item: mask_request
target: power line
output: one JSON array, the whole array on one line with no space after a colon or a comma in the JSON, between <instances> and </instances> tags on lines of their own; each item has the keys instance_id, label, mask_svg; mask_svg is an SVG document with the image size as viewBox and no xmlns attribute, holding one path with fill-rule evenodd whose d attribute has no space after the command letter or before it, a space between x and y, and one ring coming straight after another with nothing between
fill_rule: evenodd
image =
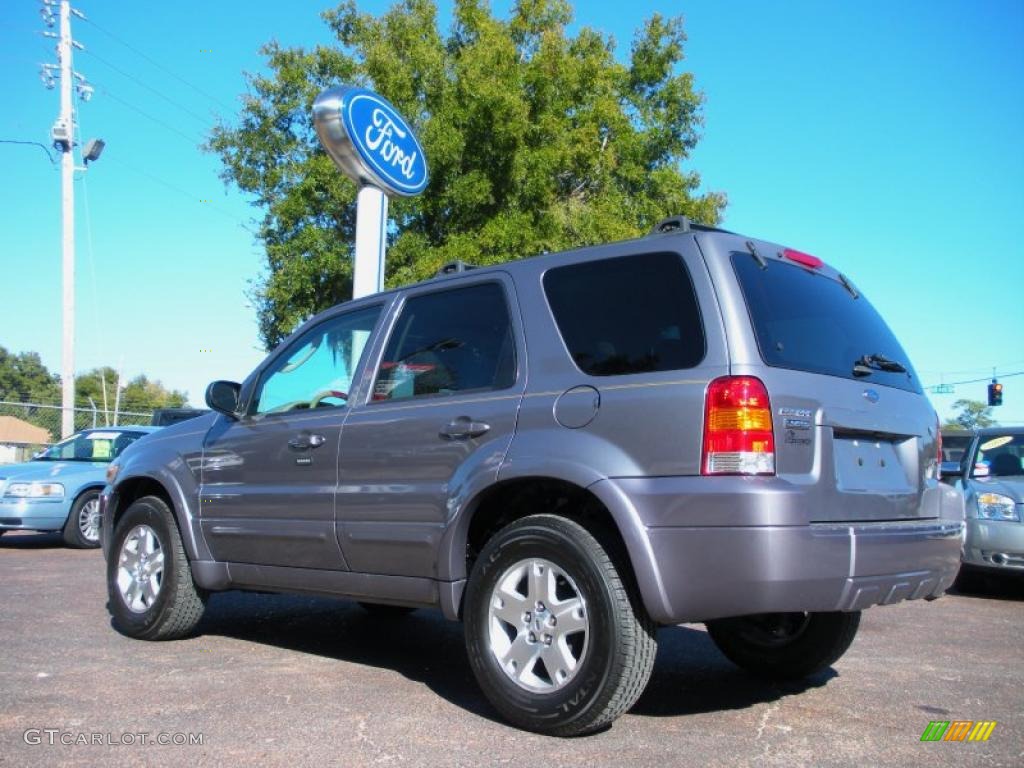
<instances>
[{"instance_id":1,"label":"power line","mask_svg":"<svg viewBox=\"0 0 1024 768\"><path fill-rule=\"evenodd\" d=\"M39 142L32 141L12 140L0 140L0 143L20 145L32 145L40 147L47 155L52 165L57 163L47 146Z\"/></svg>"},{"instance_id":2,"label":"power line","mask_svg":"<svg viewBox=\"0 0 1024 768\"><path fill-rule=\"evenodd\" d=\"M146 177L159 184L188 198L194 202L198 201L196 196L180 187L153 174L129 164L115 157L109 157L115 163L133 172ZM234 215L224 209L212 204L203 206L210 210L214 211L230 219L247 231L254 234L251 228L241 221ZM107 157L105 154L104 158L106 161Z\"/></svg>"},{"instance_id":3,"label":"power line","mask_svg":"<svg viewBox=\"0 0 1024 768\"><path fill-rule=\"evenodd\" d=\"M991 376L985 376L985 377L953 382L940 382L940 384L933 384L925 388L931 388L937 386L953 386L991 381L993 377ZM1006 374L1000 374L996 377L1001 379L1014 377L1024 375L1024 371L1015 372Z\"/></svg>"},{"instance_id":4,"label":"power line","mask_svg":"<svg viewBox=\"0 0 1024 768\"><path fill-rule=\"evenodd\" d=\"M169 97L158 89L148 84L139 78L113 64L88 49L87 54L101 63L148 90L192 117L200 122L208 129L212 127L210 123L209 118L201 116L179 102Z\"/></svg>"},{"instance_id":5,"label":"power line","mask_svg":"<svg viewBox=\"0 0 1024 768\"><path fill-rule=\"evenodd\" d=\"M88 23L147 61L154 66L188 86L201 95L212 101L230 112L234 111L234 108L226 104L218 98L192 83L166 67L155 60L147 54L122 39L114 33L108 30L91 19L86 19Z\"/></svg>"},{"instance_id":6,"label":"power line","mask_svg":"<svg viewBox=\"0 0 1024 768\"><path fill-rule=\"evenodd\" d=\"M117 96L104 86L99 86L102 93L157 124L185 139L195 147L203 143L203 141L194 136L189 135L160 119L139 108L130 102Z\"/></svg>"}]
</instances>

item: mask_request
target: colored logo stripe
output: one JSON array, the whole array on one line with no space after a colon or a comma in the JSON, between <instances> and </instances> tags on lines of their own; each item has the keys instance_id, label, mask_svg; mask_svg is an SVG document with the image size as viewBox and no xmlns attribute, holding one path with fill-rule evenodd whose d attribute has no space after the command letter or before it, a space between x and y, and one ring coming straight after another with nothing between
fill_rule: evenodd
<instances>
[{"instance_id":1,"label":"colored logo stripe","mask_svg":"<svg viewBox=\"0 0 1024 768\"><path fill-rule=\"evenodd\" d=\"M953 721L950 725L943 740L946 741L963 741L970 732L974 721Z\"/></svg>"},{"instance_id":2,"label":"colored logo stripe","mask_svg":"<svg viewBox=\"0 0 1024 768\"><path fill-rule=\"evenodd\" d=\"M931 721L923 732L920 740L932 742L937 741L988 741L998 721Z\"/></svg>"},{"instance_id":3,"label":"colored logo stripe","mask_svg":"<svg viewBox=\"0 0 1024 768\"><path fill-rule=\"evenodd\" d=\"M996 721L978 721L967 740L971 741L987 741L996 726Z\"/></svg>"}]
</instances>

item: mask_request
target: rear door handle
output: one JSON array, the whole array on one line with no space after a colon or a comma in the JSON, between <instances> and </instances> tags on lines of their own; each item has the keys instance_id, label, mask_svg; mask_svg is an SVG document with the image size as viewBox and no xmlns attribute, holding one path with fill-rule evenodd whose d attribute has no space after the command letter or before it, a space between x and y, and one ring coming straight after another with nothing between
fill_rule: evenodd
<instances>
[{"instance_id":1,"label":"rear door handle","mask_svg":"<svg viewBox=\"0 0 1024 768\"><path fill-rule=\"evenodd\" d=\"M291 449L299 451L308 450L312 448L318 448L326 442L325 436L318 434L311 434L307 435L300 435L289 440L288 444Z\"/></svg>"},{"instance_id":2,"label":"rear door handle","mask_svg":"<svg viewBox=\"0 0 1024 768\"><path fill-rule=\"evenodd\" d=\"M490 430L490 425L486 423L472 420L468 417L460 417L443 426L439 433L441 437L452 439L463 439L479 437Z\"/></svg>"}]
</instances>

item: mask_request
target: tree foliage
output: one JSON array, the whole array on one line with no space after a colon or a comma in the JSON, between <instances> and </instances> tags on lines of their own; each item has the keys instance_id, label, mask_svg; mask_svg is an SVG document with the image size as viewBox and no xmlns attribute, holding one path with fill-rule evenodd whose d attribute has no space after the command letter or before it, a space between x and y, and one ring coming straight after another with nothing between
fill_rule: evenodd
<instances>
[{"instance_id":1,"label":"tree foliage","mask_svg":"<svg viewBox=\"0 0 1024 768\"><path fill-rule=\"evenodd\" d=\"M11 353L0 345L0 401L50 403L60 398L60 381L58 377L50 373L42 362L38 353L33 352Z\"/></svg>"},{"instance_id":2,"label":"tree foliage","mask_svg":"<svg viewBox=\"0 0 1024 768\"><path fill-rule=\"evenodd\" d=\"M266 250L266 275L253 285L262 339L271 347L311 313L351 298L356 186L341 176L320 146L311 123L311 104L320 91L343 82L370 87L388 98L415 127L428 159L431 181L423 196L391 200L386 283L391 287L433 275L441 264L458 258L482 265L645 233L659 218L681 213L708 224L718 223L726 198L720 193L699 194L700 176L682 166L697 142L702 99L690 73L680 71L685 39L682 20L654 15L640 27L623 62L616 58L614 40L590 28L567 34L573 11L565 0L518 0L507 19L497 19L483 0L456 0L449 33L441 33L433 0L402 0L380 17L360 13L352 0L322 14L338 43L309 49L264 45L269 75L252 75L237 124L217 126L207 146L223 160L223 178L251 195L264 216L257 236Z\"/></svg>"},{"instance_id":3,"label":"tree foliage","mask_svg":"<svg viewBox=\"0 0 1024 768\"><path fill-rule=\"evenodd\" d=\"M61 378L47 369L36 352L11 353L0 345L0 401L48 405L59 404L61 397ZM152 380L143 374L123 383L119 406L121 410L146 411L162 407L179 407L188 401L184 392L165 388L159 381ZM90 399L102 410L104 402L103 389L106 386L106 401L109 411L114 409L118 373L107 365L76 376L75 383L75 407L90 408Z\"/></svg>"},{"instance_id":4,"label":"tree foliage","mask_svg":"<svg viewBox=\"0 0 1024 768\"><path fill-rule=\"evenodd\" d=\"M997 421L991 417L992 409L983 402L969 399L959 399L953 403L953 409L960 412L955 416L944 423L943 429L970 431L977 428L983 428L997 425Z\"/></svg>"}]
</instances>

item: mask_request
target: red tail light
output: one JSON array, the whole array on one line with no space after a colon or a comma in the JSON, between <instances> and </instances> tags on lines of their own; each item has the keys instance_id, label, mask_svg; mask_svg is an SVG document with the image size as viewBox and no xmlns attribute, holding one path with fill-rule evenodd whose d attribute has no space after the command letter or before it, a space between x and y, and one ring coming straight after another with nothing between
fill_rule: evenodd
<instances>
[{"instance_id":1,"label":"red tail light","mask_svg":"<svg viewBox=\"0 0 1024 768\"><path fill-rule=\"evenodd\" d=\"M820 258L794 249L786 249L782 250L782 255L786 258L794 262L813 269L817 269L822 267L824 263Z\"/></svg>"},{"instance_id":2,"label":"red tail light","mask_svg":"<svg viewBox=\"0 0 1024 768\"><path fill-rule=\"evenodd\" d=\"M716 378L709 386L706 398L702 462L702 475L775 475L774 439L770 403L765 385L757 378L746 376Z\"/></svg>"}]
</instances>

